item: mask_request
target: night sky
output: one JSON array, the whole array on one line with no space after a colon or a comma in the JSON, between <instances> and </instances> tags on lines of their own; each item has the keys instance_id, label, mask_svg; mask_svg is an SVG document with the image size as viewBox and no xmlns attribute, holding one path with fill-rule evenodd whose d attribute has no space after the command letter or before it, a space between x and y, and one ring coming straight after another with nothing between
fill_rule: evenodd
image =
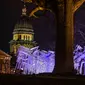
<instances>
[{"instance_id":1,"label":"night sky","mask_svg":"<svg viewBox=\"0 0 85 85\"><path fill-rule=\"evenodd\" d=\"M74 14L74 29L75 29L75 33L74 33L74 46L75 44L78 44L82 46L85 46L85 39L84 38L85 38L85 3L75 12L75 14ZM83 36L82 35L83 34ZM82 32L83 32L83 33ZM84 37L84 38L83 38Z\"/></svg>"},{"instance_id":2,"label":"night sky","mask_svg":"<svg viewBox=\"0 0 85 85\"><path fill-rule=\"evenodd\" d=\"M3 3L2 10L3 10L2 14L1 18L2 16L1 21L2 23L0 29L1 29L0 34L0 49L6 52L9 52L9 43L12 38L12 33L15 25L18 19L20 18L22 6L23 6L22 2L19 0L2 0L4 1ZM42 47L46 47L44 46L43 45L43 43L47 43L46 45L50 44L48 43L47 42L50 42L55 40L55 33L54 31L56 27L54 22L55 22L54 15L50 13L48 12L50 11L46 12L44 16L40 17L41 18L34 20L36 19L32 18L34 30L36 35L35 39L41 46ZM85 31L85 2L75 13L74 19L75 21L75 26L76 30L81 29L84 33ZM83 42L83 40L80 36L80 34L76 32L75 35L76 35L75 38L75 43L77 43L81 44L79 40L78 41L79 37ZM29 12L36 6L31 6L30 8L30 5L27 9L29 10ZM48 37L48 41L47 39ZM44 40L45 42L43 42Z\"/></svg>"},{"instance_id":3,"label":"night sky","mask_svg":"<svg viewBox=\"0 0 85 85\"><path fill-rule=\"evenodd\" d=\"M4 3L2 7L3 11L2 17L3 17L1 21L2 21L1 27L2 31L0 31L0 38L1 40L0 45L0 49L6 52L9 52L9 47L10 43L9 45L10 39L11 41L13 36L12 34L14 27L16 23L19 19L21 14L21 10L23 6L23 3L19 0L7 0L5 1L4 2ZM55 31L56 27L55 18L54 14L49 11L47 11L44 13L45 14L41 16L37 19L36 19L32 17L31 19L33 27L35 34L35 40L41 48L42 49L48 50L49 49L53 49L53 48L55 41ZM25 4L29 7L27 8L28 12L27 13L29 14L30 10L31 12L34 7L35 9L35 5L29 4Z\"/></svg>"}]
</instances>

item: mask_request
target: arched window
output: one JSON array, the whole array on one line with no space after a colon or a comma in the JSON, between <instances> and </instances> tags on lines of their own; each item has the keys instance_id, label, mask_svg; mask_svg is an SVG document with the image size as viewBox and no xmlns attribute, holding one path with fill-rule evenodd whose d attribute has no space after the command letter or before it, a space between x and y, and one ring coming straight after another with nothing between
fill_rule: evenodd
<instances>
[{"instance_id":1,"label":"arched window","mask_svg":"<svg viewBox=\"0 0 85 85\"><path fill-rule=\"evenodd\" d=\"M24 36L24 41L25 39L25 34Z\"/></svg>"},{"instance_id":2,"label":"arched window","mask_svg":"<svg viewBox=\"0 0 85 85\"><path fill-rule=\"evenodd\" d=\"M19 34L18 39L21 40L21 35L20 36Z\"/></svg>"}]
</instances>

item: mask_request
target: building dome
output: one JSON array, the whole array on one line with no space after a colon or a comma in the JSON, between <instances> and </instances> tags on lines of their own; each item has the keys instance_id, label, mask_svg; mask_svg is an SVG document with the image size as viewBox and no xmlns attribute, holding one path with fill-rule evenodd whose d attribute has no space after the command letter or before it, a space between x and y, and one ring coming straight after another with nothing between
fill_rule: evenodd
<instances>
[{"instance_id":1,"label":"building dome","mask_svg":"<svg viewBox=\"0 0 85 85\"><path fill-rule=\"evenodd\" d=\"M19 19L14 28L13 34L25 34L23 33L28 34L33 34L33 28L31 23L28 17L29 16L25 16L21 15L20 19Z\"/></svg>"},{"instance_id":2,"label":"building dome","mask_svg":"<svg viewBox=\"0 0 85 85\"><path fill-rule=\"evenodd\" d=\"M37 43L34 41L34 34L32 24L30 19L27 14L27 11L25 3L24 2L24 7L22 9L22 13L20 17L15 25L13 32L13 38L10 42L10 53L15 56L16 56L17 51L19 47L19 46L23 46L29 48L35 47Z\"/></svg>"}]
</instances>

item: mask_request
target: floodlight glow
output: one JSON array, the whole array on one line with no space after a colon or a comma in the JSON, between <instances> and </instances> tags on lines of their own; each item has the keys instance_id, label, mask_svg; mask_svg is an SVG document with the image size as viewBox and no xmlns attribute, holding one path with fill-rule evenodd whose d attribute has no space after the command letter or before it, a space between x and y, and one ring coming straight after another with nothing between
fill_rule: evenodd
<instances>
[{"instance_id":1,"label":"floodlight glow","mask_svg":"<svg viewBox=\"0 0 85 85\"><path fill-rule=\"evenodd\" d=\"M16 69L23 70L22 74L32 74L47 73L52 73L55 65L55 53L52 51L46 51L42 50L41 52L38 48L39 47L35 47L31 49L21 46L18 50L17 60L16 63L17 61L16 65Z\"/></svg>"},{"instance_id":2,"label":"floodlight glow","mask_svg":"<svg viewBox=\"0 0 85 85\"><path fill-rule=\"evenodd\" d=\"M76 45L76 47L73 53L74 53L74 58L73 56L74 60L74 69L78 70L77 71L77 74L85 75L85 48L83 52L82 49L83 49L80 45Z\"/></svg>"}]
</instances>

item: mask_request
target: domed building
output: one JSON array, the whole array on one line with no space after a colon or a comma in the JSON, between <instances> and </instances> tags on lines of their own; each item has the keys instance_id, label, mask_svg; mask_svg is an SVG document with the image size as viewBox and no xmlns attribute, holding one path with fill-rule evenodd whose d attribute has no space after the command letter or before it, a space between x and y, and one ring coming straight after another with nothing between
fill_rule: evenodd
<instances>
[{"instance_id":1,"label":"domed building","mask_svg":"<svg viewBox=\"0 0 85 85\"><path fill-rule=\"evenodd\" d=\"M16 24L14 29L13 32L13 40L10 41L10 53L14 54L15 56L17 51L17 50L20 45L21 47L21 45L26 47L31 48L35 46L36 46L36 44L34 40L34 35L33 28L28 16L27 17L26 11L26 7L25 4L22 10L22 14L20 18Z\"/></svg>"}]
</instances>

